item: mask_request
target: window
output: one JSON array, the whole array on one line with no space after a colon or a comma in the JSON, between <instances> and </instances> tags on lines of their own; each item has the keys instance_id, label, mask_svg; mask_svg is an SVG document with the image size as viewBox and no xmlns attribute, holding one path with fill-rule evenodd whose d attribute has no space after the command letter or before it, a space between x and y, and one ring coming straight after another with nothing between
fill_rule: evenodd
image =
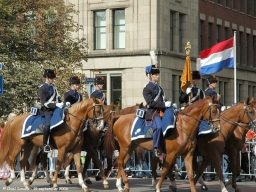
<instances>
[{"instance_id":1,"label":"window","mask_svg":"<svg viewBox=\"0 0 256 192\"><path fill-rule=\"evenodd\" d=\"M252 97L252 86L250 85L248 85L248 96L251 97Z\"/></svg>"},{"instance_id":2,"label":"window","mask_svg":"<svg viewBox=\"0 0 256 192\"><path fill-rule=\"evenodd\" d=\"M244 12L245 11L244 6L245 1L244 0L240 0L240 12Z\"/></svg>"},{"instance_id":3,"label":"window","mask_svg":"<svg viewBox=\"0 0 256 192\"><path fill-rule=\"evenodd\" d=\"M220 5L222 4L222 0L217 0L217 4L221 4Z\"/></svg>"},{"instance_id":4,"label":"window","mask_svg":"<svg viewBox=\"0 0 256 192\"><path fill-rule=\"evenodd\" d=\"M217 43L221 41L221 26L219 25L217 25L216 36L216 41Z\"/></svg>"},{"instance_id":5,"label":"window","mask_svg":"<svg viewBox=\"0 0 256 192\"><path fill-rule=\"evenodd\" d=\"M94 49L97 50L102 50L106 49L106 12L104 11L95 11L94 14Z\"/></svg>"},{"instance_id":6,"label":"window","mask_svg":"<svg viewBox=\"0 0 256 192\"><path fill-rule=\"evenodd\" d=\"M183 14L179 14L179 52L184 53L185 51L184 47L185 43L184 41L185 29L185 15Z\"/></svg>"},{"instance_id":7,"label":"window","mask_svg":"<svg viewBox=\"0 0 256 192\"><path fill-rule=\"evenodd\" d=\"M238 92L237 90L238 96L237 94L238 101L241 101L242 99L242 90L243 92L242 88L242 84L238 84Z\"/></svg>"},{"instance_id":8,"label":"window","mask_svg":"<svg viewBox=\"0 0 256 192\"><path fill-rule=\"evenodd\" d=\"M224 31L225 39L225 40L229 39L229 28L227 27L226 26Z\"/></svg>"},{"instance_id":9,"label":"window","mask_svg":"<svg viewBox=\"0 0 256 192\"><path fill-rule=\"evenodd\" d=\"M252 90L253 88L252 92L253 91L252 95L254 96L256 93L256 86L253 86Z\"/></svg>"},{"instance_id":10,"label":"window","mask_svg":"<svg viewBox=\"0 0 256 192\"><path fill-rule=\"evenodd\" d=\"M228 87L228 83L226 82L224 82L223 93L224 98L222 99L224 102L226 106L228 102L227 91Z\"/></svg>"},{"instance_id":11,"label":"window","mask_svg":"<svg viewBox=\"0 0 256 192\"><path fill-rule=\"evenodd\" d=\"M236 9L234 10L238 9L236 7L236 0L232 0L232 9Z\"/></svg>"},{"instance_id":12,"label":"window","mask_svg":"<svg viewBox=\"0 0 256 192\"><path fill-rule=\"evenodd\" d=\"M174 36L175 22L175 12L171 11L170 14L170 50L173 51L174 49Z\"/></svg>"},{"instance_id":13,"label":"window","mask_svg":"<svg viewBox=\"0 0 256 192\"><path fill-rule=\"evenodd\" d=\"M176 75L172 75L172 100L175 101L176 101L175 92L175 87L177 86L176 81Z\"/></svg>"},{"instance_id":14,"label":"window","mask_svg":"<svg viewBox=\"0 0 256 192\"><path fill-rule=\"evenodd\" d=\"M200 35L199 40L199 51L202 51L203 49L203 27L204 21L200 20L200 26L199 31Z\"/></svg>"},{"instance_id":15,"label":"window","mask_svg":"<svg viewBox=\"0 0 256 192\"><path fill-rule=\"evenodd\" d=\"M252 59L253 59L252 63L253 67L256 67L256 36L253 36L253 50L252 55L253 55Z\"/></svg>"},{"instance_id":16,"label":"window","mask_svg":"<svg viewBox=\"0 0 256 192\"><path fill-rule=\"evenodd\" d=\"M113 11L113 15L114 23L113 21L114 27L114 34L113 32L114 38L114 49L124 49L125 47L125 10L123 9L119 9L121 10L115 10Z\"/></svg>"},{"instance_id":17,"label":"window","mask_svg":"<svg viewBox=\"0 0 256 192\"><path fill-rule=\"evenodd\" d=\"M249 63L249 45L250 35L248 34L246 34L246 45L244 46L246 46L245 50L248 50L246 52L245 65L249 65L250 61Z\"/></svg>"},{"instance_id":18,"label":"window","mask_svg":"<svg viewBox=\"0 0 256 192\"><path fill-rule=\"evenodd\" d=\"M224 0L224 3L225 7L230 7L229 1L231 0Z\"/></svg>"},{"instance_id":19,"label":"window","mask_svg":"<svg viewBox=\"0 0 256 192\"><path fill-rule=\"evenodd\" d=\"M251 15L251 6L252 0L246 0L246 13L249 15Z\"/></svg>"},{"instance_id":20,"label":"window","mask_svg":"<svg viewBox=\"0 0 256 192\"><path fill-rule=\"evenodd\" d=\"M211 35L212 29L212 23L209 23L208 26L208 48L210 48L212 44L211 39L212 33Z\"/></svg>"},{"instance_id":21,"label":"window","mask_svg":"<svg viewBox=\"0 0 256 192\"><path fill-rule=\"evenodd\" d=\"M122 81L121 74L112 74L110 75L111 87L111 103L118 104L119 101L121 105L122 91Z\"/></svg>"},{"instance_id":22,"label":"window","mask_svg":"<svg viewBox=\"0 0 256 192\"><path fill-rule=\"evenodd\" d=\"M242 62L241 64L242 60L242 55L243 57L242 53L243 55L243 47L242 49L243 42L242 44L243 40L243 32L239 32L239 62L241 66Z\"/></svg>"},{"instance_id":23,"label":"window","mask_svg":"<svg viewBox=\"0 0 256 192\"><path fill-rule=\"evenodd\" d=\"M252 5L253 11L253 16L256 16L256 2L254 0L253 2L253 7Z\"/></svg>"}]
</instances>

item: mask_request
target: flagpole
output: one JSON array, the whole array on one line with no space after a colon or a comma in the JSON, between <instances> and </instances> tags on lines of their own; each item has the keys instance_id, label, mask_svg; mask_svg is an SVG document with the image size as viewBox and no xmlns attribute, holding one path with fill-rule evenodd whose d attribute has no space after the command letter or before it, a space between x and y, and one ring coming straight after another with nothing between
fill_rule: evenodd
<instances>
[{"instance_id":1,"label":"flagpole","mask_svg":"<svg viewBox=\"0 0 256 192\"><path fill-rule=\"evenodd\" d=\"M234 103L238 102L237 101L236 88L236 31L234 31Z\"/></svg>"}]
</instances>

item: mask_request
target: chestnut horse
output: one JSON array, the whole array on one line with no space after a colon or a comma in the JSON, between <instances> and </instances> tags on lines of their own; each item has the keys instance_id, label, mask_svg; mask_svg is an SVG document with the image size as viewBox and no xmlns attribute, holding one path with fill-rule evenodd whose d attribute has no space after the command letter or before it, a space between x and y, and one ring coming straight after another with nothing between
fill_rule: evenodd
<instances>
[{"instance_id":1,"label":"chestnut horse","mask_svg":"<svg viewBox=\"0 0 256 192\"><path fill-rule=\"evenodd\" d=\"M97 149L98 149L100 144L103 144L103 142L100 143L100 140L104 140L104 136L101 132L97 132L96 130L91 128L91 129L86 132L84 132L84 138L85 136L83 147L82 145L82 150L83 150L87 152L86 159L83 170L83 173L84 179L87 184L91 184L91 182L87 174L87 171L91 158L93 159L100 171L100 175L103 181L103 185L105 189L109 187L108 183L106 179L106 173L107 169L104 174L104 170L101 162L98 158ZM124 114L133 113L135 112L137 108L143 107L143 103L139 104L137 104L133 106L125 108L121 110L120 109L120 105L117 106L117 107L112 104L108 106L104 106L104 121L108 123L108 127L112 126L112 120L116 114ZM70 166L71 160L73 159L69 158L66 164L67 165L66 169L65 174L66 182L68 183L72 183L68 175L69 169L67 170ZM107 162L111 162L111 163L108 163L108 167L112 167L112 162L112 158L110 159L108 158Z\"/></svg>"},{"instance_id":2,"label":"chestnut horse","mask_svg":"<svg viewBox=\"0 0 256 192\"><path fill-rule=\"evenodd\" d=\"M218 177L220 181L221 191L223 192L227 192L224 182L221 165L221 156L224 152L226 144L228 145L227 151L229 150L231 145L233 151L235 150L237 143L228 144L227 142L229 138L233 133L237 126L241 126L242 125L247 126L253 123L256 118L256 114L255 110L256 106L256 101L252 98L250 101L248 97L246 102L240 102L237 104L222 112L221 111L220 131L217 133L204 135L199 137L197 143L197 148L199 152L204 158L199 169L196 171L195 184L200 177L200 184L205 185L201 177L202 173L211 161L215 169ZM235 154L229 153L229 157L233 160L237 156L232 156Z\"/></svg>"},{"instance_id":3,"label":"chestnut horse","mask_svg":"<svg viewBox=\"0 0 256 192\"><path fill-rule=\"evenodd\" d=\"M90 126L87 126L87 130L85 131L84 132L84 141L81 150L87 152L85 164L84 166L82 175L84 176L88 166L91 159L92 158L99 168L103 181L104 188L109 188L108 183L105 176L104 175L104 171L101 163L98 157L97 153L97 149L100 143L100 140L102 136L102 130L100 129L96 129L95 126L92 121L88 121L88 122ZM43 166L43 169L47 169L47 167L44 167L43 160L42 162L43 156L43 151L37 155L37 146L34 146L34 148L31 153L31 162L30 168L33 172L31 176L28 181L30 185L32 184L36 176L37 169L40 162ZM116 106L112 103L111 105L103 105L104 113L104 121L107 122L112 118L113 113L115 113ZM70 178L69 177L70 164L74 157L74 153L70 153L66 160L65 164L66 168L65 173L66 183L72 184L72 182Z\"/></svg>"},{"instance_id":4,"label":"chestnut horse","mask_svg":"<svg viewBox=\"0 0 256 192\"><path fill-rule=\"evenodd\" d=\"M192 164L192 154L194 150L196 142L196 135L200 121L204 118L211 124L213 128L219 129L219 107L220 95L216 101L213 97L208 97L204 99L197 101L189 106L177 115L176 125L176 129L173 130L173 133L165 138L166 158L163 169L161 177L156 187L156 192L160 192L160 189L165 176L168 173L170 166L175 160L178 155L183 155L185 159L188 176L190 183L191 191L194 192L196 191L194 183ZM126 176L124 171L124 167L130 156L135 147L139 146L146 150L151 151L153 150L153 144L152 139L139 139L131 142L131 130L133 122L136 117L135 114L129 114L125 115L121 115L120 117L109 130L113 134L107 134L105 139L104 144L106 148L106 153L108 156L112 156L114 149L114 135L118 142L120 149L119 155L117 159L118 167L118 173L117 178L116 185L119 191L129 191L130 187ZM123 178L124 188L121 185L121 177Z\"/></svg>"},{"instance_id":5,"label":"chestnut horse","mask_svg":"<svg viewBox=\"0 0 256 192\"><path fill-rule=\"evenodd\" d=\"M237 192L241 191L237 185L236 181L236 177L240 174L241 169L240 162L240 156L239 152L241 151L243 147L245 142L246 134L247 133L249 129L247 128L253 127L251 128L255 129L255 121L250 120L251 124L247 123L245 124L241 122L242 123L238 123L236 129L232 132L230 136L226 141L225 150L225 155L226 153L229 157L230 165L231 165L232 177L232 186L235 190ZM256 108L256 101L252 99L251 102L252 103L254 111ZM202 186L203 187L207 189L206 184L205 186L204 182L201 182ZM226 186L231 183L225 183Z\"/></svg>"},{"instance_id":6,"label":"chestnut horse","mask_svg":"<svg viewBox=\"0 0 256 192\"><path fill-rule=\"evenodd\" d=\"M81 172L80 154L83 141L83 129L87 118L96 120L103 123L103 117L102 100L96 99L87 99L71 107L66 113L65 118L65 122L60 125L51 132L56 145L58 149L58 160L56 166L56 170L51 182L48 171L44 170L48 181L53 188L57 188L57 179L59 170L64 158L65 154L70 150L74 155L74 157L78 174L79 183L82 187L82 191L89 191L88 187L84 184ZM21 181L27 190L32 188L25 180L25 165L27 161L29 155L34 145L41 147L43 146L43 135L32 135L22 139L21 137L22 127L25 120L30 114L22 114L8 121L3 133L2 142L6 144L2 146L0 154L0 167L6 159L11 167L11 174L10 178L6 181L6 185L10 185L15 178L14 166L14 162L19 152L24 148L20 162L20 166L21 168L20 173ZM46 164L47 153L44 156L44 167L47 167Z\"/></svg>"}]
</instances>

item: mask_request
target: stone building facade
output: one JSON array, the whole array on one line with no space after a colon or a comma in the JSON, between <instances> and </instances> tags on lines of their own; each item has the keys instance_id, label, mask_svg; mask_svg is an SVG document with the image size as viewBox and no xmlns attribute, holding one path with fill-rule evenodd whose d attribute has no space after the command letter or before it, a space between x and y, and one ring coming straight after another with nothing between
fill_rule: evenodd
<instances>
[{"instance_id":1,"label":"stone building facade","mask_svg":"<svg viewBox=\"0 0 256 192\"><path fill-rule=\"evenodd\" d=\"M86 38L88 43L88 61L84 63L84 72L87 77L94 77L98 75L104 76L106 80L106 84L104 87L107 97L107 103L122 101L122 107L130 106L144 101L142 94L142 90L148 80L145 74L145 67L151 64L150 51L154 50L157 55L158 62L160 66L161 75L159 83L165 90L166 99L178 103L180 84L180 79L185 61L185 46L188 40L192 44L191 55L191 62L192 70L197 70L196 59L199 55L201 50L206 48L210 45L216 44L213 40L208 44L208 32L215 35L210 37L216 39L216 27L221 25L221 33L225 34L226 26L229 26L229 33L228 37L232 38L232 30L240 30L244 31L244 38L249 33L254 39L255 30L252 25L247 22L245 17L238 23L234 17L239 17L243 13L238 12L232 17L225 17L224 11L231 11L219 1L200 0L66 0L67 3L73 3L80 14L76 18L79 24L83 26L84 30L75 35ZM244 66L238 64L237 74L238 94L238 100L241 100L256 93L256 84L254 81L255 74L253 65ZM223 101L225 105L230 105L234 101L233 97L234 93L234 76L233 69L225 69L216 75L220 83L218 84L217 91L223 95ZM256 22L254 15L249 16L250 22ZM205 88L204 81L205 77L203 77L200 83L201 87ZM209 22L214 24L213 27L208 29ZM223 36L218 40L225 40ZM250 57L254 56L250 51ZM249 61L253 61L251 57Z\"/></svg>"}]
</instances>

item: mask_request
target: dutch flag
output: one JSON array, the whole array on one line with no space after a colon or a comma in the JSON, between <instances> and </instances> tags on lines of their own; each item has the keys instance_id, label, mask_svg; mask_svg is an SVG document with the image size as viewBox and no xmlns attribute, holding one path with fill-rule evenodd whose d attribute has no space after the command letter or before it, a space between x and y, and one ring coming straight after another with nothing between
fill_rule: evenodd
<instances>
[{"instance_id":1,"label":"dutch flag","mask_svg":"<svg viewBox=\"0 0 256 192\"><path fill-rule=\"evenodd\" d=\"M215 45L209 49L203 50L200 54L200 74L203 75L212 74L220 71L224 68L234 68L234 38L232 38L225 41L223 41Z\"/></svg>"}]
</instances>

